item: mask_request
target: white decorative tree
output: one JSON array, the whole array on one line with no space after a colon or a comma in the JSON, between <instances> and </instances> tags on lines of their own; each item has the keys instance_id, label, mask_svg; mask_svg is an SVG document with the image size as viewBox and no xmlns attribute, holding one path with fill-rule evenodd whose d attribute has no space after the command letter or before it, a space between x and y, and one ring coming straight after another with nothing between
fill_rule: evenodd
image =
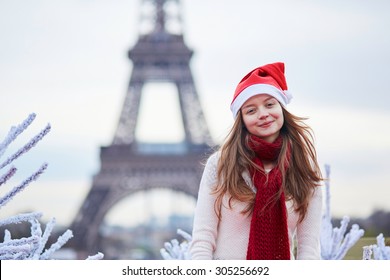
<instances>
[{"instance_id":1,"label":"white decorative tree","mask_svg":"<svg viewBox=\"0 0 390 280\"><path fill-rule=\"evenodd\" d=\"M373 259L378 260L390 260L390 246L386 246L385 244L385 240L383 235L382 233L377 236L377 244L375 245L371 245L363 247L363 259L366 260L371 260L373 254Z\"/></svg>"},{"instance_id":2,"label":"white decorative tree","mask_svg":"<svg viewBox=\"0 0 390 280\"><path fill-rule=\"evenodd\" d=\"M191 258L189 253L188 250L189 245L192 239L192 236L186 232L178 228L177 233L180 235L185 239L183 242L179 243L180 242L176 239L171 240L171 242L166 242L164 245L165 248L161 248L160 252L164 260L190 260Z\"/></svg>"},{"instance_id":3,"label":"white decorative tree","mask_svg":"<svg viewBox=\"0 0 390 280\"><path fill-rule=\"evenodd\" d=\"M10 230L5 230L3 242L0 243L0 260L24 260L28 259L37 260L44 260L51 259L54 252L58 251L73 235L71 231L67 230L59 237L57 241L44 251L45 247L55 225L55 219L53 218L48 222L44 231L42 231L40 223L38 219L42 217L42 213L38 212L24 213L1 220L0 221L0 226L6 226L12 224L17 224L28 221L31 225L31 236L16 239L12 239ZM29 151L33 147L52 129L49 123L45 128L22 147L12 154L3 162L0 161L0 171L5 167L11 164L22 155ZM0 208L9 203L14 197L28 186L32 182L38 179L41 174L45 171L48 165L47 163L43 163L39 169L18 185L6 194L0 198ZM34 121L36 114L32 113L22 123L15 127L11 127L3 142L0 143L0 159L11 143ZM3 185L13 177L18 169L12 165L3 175L0 175L0 186ZM103 259L103 253L99 253L86 259Z\"/></svg>"},{"instance_id":4,"label":"white decorative tree","mask_svg":"<svg viewBox=\"0 0 390 280\"><path fill-rule=\"evenodd\" d=\"M341 226L338 228L333 226L331 221L330 206L330 185L329 181L330 177L330 165L325 165L326 176L325 187L325 209L322 220L321 239L321 258L325 260L338 260L343 259L348 251L364 234L364 230L359 228L358 224L353 224L349 232L345 235L347 228L348 224L350 220L348 216L344 216L341 222Z\"/></svg>"}]
</instances>

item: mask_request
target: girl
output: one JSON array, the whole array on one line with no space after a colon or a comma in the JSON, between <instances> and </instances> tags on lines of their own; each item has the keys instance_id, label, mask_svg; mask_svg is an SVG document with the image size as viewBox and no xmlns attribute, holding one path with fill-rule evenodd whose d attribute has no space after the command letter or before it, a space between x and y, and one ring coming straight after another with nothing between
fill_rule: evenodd
<instances>
[{"instance_id":1,"label":"girl","mask_svg":"<svg viewBox=\"0 0 390 280\"><path fill-rule=\"evenodd\" d=\"M194 221L190 252L192 259L263 259L270 260L295 259L320 259L320 228L322 208L322 193L319 186L322 179L317 160L310 128L302 122L306 119L292 115L285 108L293 96L288 92L284 72L284 64L279 62L258 67L247 74L237 86L231 106L232 113L235 119L232 129L219 151L210 156L206 164L200 185Z\"/></svg>"}]
</instances>

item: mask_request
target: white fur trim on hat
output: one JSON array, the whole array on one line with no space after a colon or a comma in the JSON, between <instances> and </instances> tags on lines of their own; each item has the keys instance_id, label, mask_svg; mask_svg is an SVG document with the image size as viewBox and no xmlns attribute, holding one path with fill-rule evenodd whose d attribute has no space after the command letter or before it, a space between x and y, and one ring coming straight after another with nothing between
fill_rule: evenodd
<instances>
[{"instance_id":1,"label":"white fur trim on hat","mask_svg":"<svg viewBox=\"0 0 390 280\"><path fill-rule=\"evenodd\" d=\"M250 98L256 95L263 94L267 94L275 98L284 106L285 106L290 102L292 98L292 94L287 90L283 91L274 86L267 84L255 84L246 88L237 96L233 102L230 107L234 118L237 116L238 112L243 104Z\"/></svg>"}]
</instances>

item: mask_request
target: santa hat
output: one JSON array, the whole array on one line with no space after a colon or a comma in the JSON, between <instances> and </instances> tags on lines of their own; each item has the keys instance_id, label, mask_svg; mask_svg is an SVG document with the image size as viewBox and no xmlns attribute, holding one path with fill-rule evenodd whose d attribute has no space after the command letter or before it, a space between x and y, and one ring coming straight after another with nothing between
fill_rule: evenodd
<instances>
[{"instance_id":1,"label":"santa hat","mask_svg":"<svg viewBox=\"0 0 390 280\"><path fill-rule=\"evenodd\" d=\"M275 62L277 63L268 64L257 68L249 72L239 83L237 87L230 107L234 118L236 117L242 105L251 97L260 94L267 94L275 98L284 106L288 104L292 98L292 94L287 91L287 85L284 73L284 63L280 62Z\"/></svg>"}]
</instances>

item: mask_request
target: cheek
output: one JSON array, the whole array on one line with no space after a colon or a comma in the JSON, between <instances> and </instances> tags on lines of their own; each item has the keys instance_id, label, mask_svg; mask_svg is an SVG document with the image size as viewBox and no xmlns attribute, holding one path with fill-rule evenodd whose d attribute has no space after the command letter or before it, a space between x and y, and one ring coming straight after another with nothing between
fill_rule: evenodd
<instances>
[{"instance_id":1,"label":"cheek","mask_svg":"<svg viewBox=\"0 0 390 280\"><path fill-rule=\"evenodd\" d=\"M246 128L249 129L247 128L251 126L256 122L256 118L254 118L250 116L243 116L243 122Z\"/></svg>"},{"instance_id":2,"label":"cheek","mask_svg":"<svg viewBox=\"0 0 390 280\"><path fill-rule=\"evenodd\" d=\"M273 113L275 114L272 114L273 119L274 117L276 127L278 128L276 129L281 129L284 123L284 117L282 113L281 114L277 113Z\"/></svg>"},{"instance_id":3,"label":"cheek","mask_svg":"<svg viewBox=\"0 0 390 280\"><path fill-rule=\"evenodd\" d=\"M284 117L282 109L280 107L280 110L277 110L272 114L275 119L277 119L277 121L283 124L284 122Z\"/></svg>"},{"instance_id":4,"label":"cheek","mask_svg":"<svg viewBox=\"0 0 390 280\"><path fill-rule=\"evenodd\" d=\"M279 121L282 126L284 123L284 117L282 112L279 117Z\"/></svg>"},{"instance_id":5,"label":"cheek","mask_svg":"<svg viewBox=\"0 0 390 280\"><path fill-rule=\"evenodd\" d=\"M284 117L285 116L281 115L278 121L278 126L279 130L282 129L282 128L284 124Z\"/></svg>"}]
</instances>

